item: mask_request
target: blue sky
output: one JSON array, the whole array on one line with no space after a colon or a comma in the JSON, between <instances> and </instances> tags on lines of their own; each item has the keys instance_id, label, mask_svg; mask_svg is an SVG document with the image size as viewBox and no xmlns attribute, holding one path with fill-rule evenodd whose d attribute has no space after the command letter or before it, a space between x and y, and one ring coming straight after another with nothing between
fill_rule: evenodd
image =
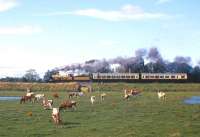
<instances>
[{"instance_id":1,"label":"blue sky","mask_svg":"<svg viewBox=\"0 0 200 137\"><path fill-rule=\"evenodd\" d=\"M5 76L20 76L27 70L32 68L37 70L37 72L41 74L52 68L65 65L72 63L81 63L90 59L114 58L118 56L126 57L133 56L136 49L143 48L157 47L164 58L172 61L175 56L190 56L194 66L200 59L199 53L200 45L200 8L199 10L200 1L196 0L107 0L76 0L76 2L69 0L17 0L0 0L0 77Z\"/></svg>"}]
</instances>

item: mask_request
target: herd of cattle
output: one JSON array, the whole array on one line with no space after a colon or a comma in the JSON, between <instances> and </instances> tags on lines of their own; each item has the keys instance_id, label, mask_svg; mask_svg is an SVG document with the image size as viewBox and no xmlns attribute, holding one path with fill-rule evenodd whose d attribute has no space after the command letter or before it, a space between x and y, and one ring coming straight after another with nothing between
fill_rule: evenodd
<instances>
[{"instance_id":1,"label":"herd of cattle","mask_svg":"<svg viewBox=\"0 0 200 137\"><path fill-rule=\"evenodd\" d=\"M29 102L42 102L42 105L45 110L52 110L52 115L51 115L53 120L55 124L61 124L62 122L60 114L60 111L64 109L70 108L74 110L76 110L77 104L77 102L71 99L75 97L79 97L84 96L84 93L82 92L69 92L68 94L69 100L66 100L62 102L59 106L60 107L53 107L53 101L52 99L50 100L46 98L45 94L36 94L28 89L26 95L22 96L20 100L20 104L24 103L28 101ZM141 93L139 90L135 89L124 89L124 94L123 99L128 101L131 96L136 96L140 94ZM158 91L157 94L159 99L166 99L166 93L161 91ZM93 106L96 101L96 98L93 94L91 97L90 95L90 101ZM108 95L105 93L101 93L100 96L101 101L105 100L105 97ZM57 93L55 94L53 94L54 99L59 97Z\"/></svg>"}]
</instances>

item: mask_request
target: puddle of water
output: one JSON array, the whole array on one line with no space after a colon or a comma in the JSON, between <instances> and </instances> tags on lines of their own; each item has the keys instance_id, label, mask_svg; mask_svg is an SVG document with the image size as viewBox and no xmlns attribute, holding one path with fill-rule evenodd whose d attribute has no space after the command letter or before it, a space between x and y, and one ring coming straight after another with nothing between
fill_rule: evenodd
<instances>
[{"instance_id":1,"label":"puddle of water","mask_svg":"<svg viewBox=\"0 0 200 137\"><path fill-rule=\"evenodd\" d=\"M187 104L200 104L200 96L192 96L191 98L184 100L184 103Z\"/></svg>"},{"instance_id":2,"label":"puddle of water","mask_svg":"<svg viewBox=\"0 0 200 137\"><path fill-rule=\"evenodd\" d=\"M14 96L0 96L0 101L11 101L18 100L22 97Z\"/></svg>"}]
</instances>

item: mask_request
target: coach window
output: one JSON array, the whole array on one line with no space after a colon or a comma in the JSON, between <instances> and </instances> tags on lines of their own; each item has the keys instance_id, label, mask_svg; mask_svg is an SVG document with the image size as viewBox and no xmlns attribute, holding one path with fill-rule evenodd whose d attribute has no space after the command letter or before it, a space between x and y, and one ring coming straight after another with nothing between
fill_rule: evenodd
<instances>
[{"instance_id":1,"label":"coach window","mask_svg":"<svg viewBox=\"0 0 200 137\"><path fill-rule=\"evenodd\" d=\"M165 76L160 76L161 79L165 78L163 77Z\"/></svg>"},{"instance_id":2,"label":"coach window","mask_svg":"<svg viewBox=\"0 0 200 137\"><path fill-rule=\"evenodd\" d=\"M165 76L165 78L169 78L169 76Z\"/></svg>"},{"instance_id":3,"label":"coach window","mask_svg":"<svg viewBox=\"0 0 200 137\"><path fill-rule=\"evenodd\" d=\"M186 77L182 75L181 78L185 78Z\"/></svg>"},{"instance_id":4,"label":"coach window","mask_svg":"<svg viewBox=\"0 0 200 137\"><path fill-rule=\"evenodd\" d=\"M176 77L174 75L170 77L173 79Z\"/></svg>"}]
</instances>

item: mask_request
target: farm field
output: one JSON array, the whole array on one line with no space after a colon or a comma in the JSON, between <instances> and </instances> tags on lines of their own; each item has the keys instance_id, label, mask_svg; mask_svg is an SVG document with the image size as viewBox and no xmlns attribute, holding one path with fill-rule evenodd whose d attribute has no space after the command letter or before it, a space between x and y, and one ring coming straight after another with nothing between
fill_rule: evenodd
<instances>
[{"instance_id":1,"label":"farm field","mask_svg":"<svg viewBox=\"0 0 200 137\"><path fill-rule=\"evenodd\" d=\"M192 96L200 96L200 92L198 92L199 85L196 84L192 90L192 85L187 84L185 88L177 84L171 84L171 86L163 84L156 84L157 88L162 89L173 89L177 86L178 93L173 90L166 91L167 97L166 101L159 100L155 91L156 88L149 88L155 86L153 85L140 84L134 85L128 84L128 86L132 87L136 86L143 91L139 96L129 98L131 100L123 100L123 94L122 90L124 86L121 82L117 87L112 84L107 84L98 88L95 84L95 92L86 94L85 96L72 99L78 102L77 110L70 110L62 111L61 114L63 124L56 126L51 119L51 110L44 110L40 104L41 103L33 103L28 102L24 104L20 104L19 101L0 101L0 137L7 137L199 137L200 135L199 128L200 130L200 105L190 105L184 104L183 100L189 98ZM20 96L26 93L24 91L11 90L13 91L2 90L0 92L0 96ZM60 103L68 98L66 91L59 91L59 99L54 99L53 107L58 107ZM46 91L39 91L38 93L44 93L49 99L53 99L52 94L54 92ZM89 97L94 94L97 100L94 105L91 105ZM100 95L104 91L107 95L104 101L101 102ZM33 116L29 116L31 112ZM183 91L179 90L183 88Z\"/></svg>"}]
</instances>

